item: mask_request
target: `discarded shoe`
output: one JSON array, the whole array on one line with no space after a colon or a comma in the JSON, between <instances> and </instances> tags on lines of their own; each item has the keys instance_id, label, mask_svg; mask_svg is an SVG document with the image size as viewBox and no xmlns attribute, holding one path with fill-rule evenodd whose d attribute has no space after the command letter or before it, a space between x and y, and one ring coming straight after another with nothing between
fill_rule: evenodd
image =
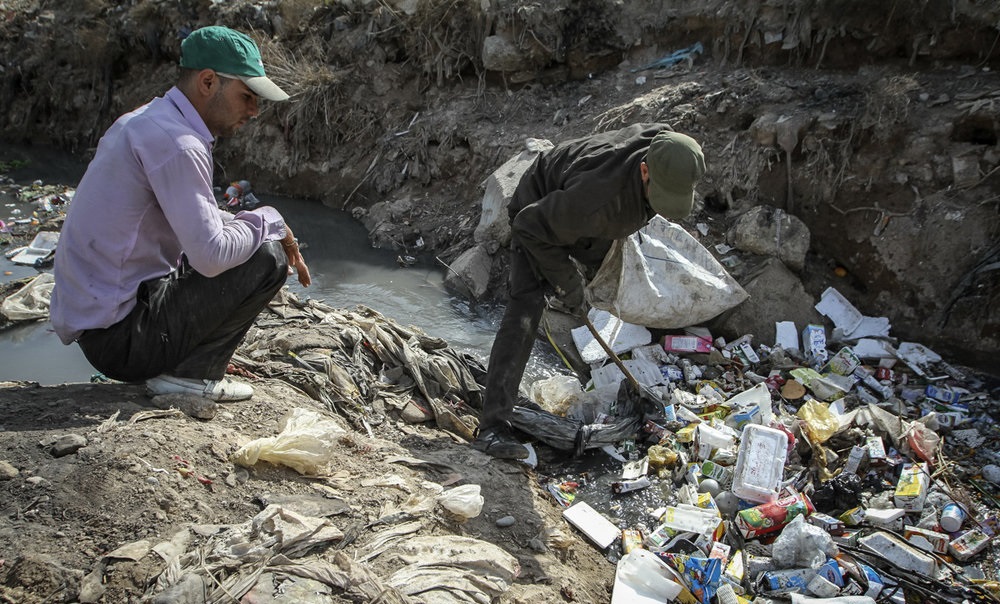
<instances>
[{"instance_id":1,"label":"discarded shoe","mask_svg":"<svg viewBox=\"0 0 1000 604\"><path fill-rule=\"evenodd\" d=\"M227 377L221 380L210 380L191 378L184 378L163 374L146 381L146 390L148 395L153 396L164 394L189 394L206 398L218 402L232 402L246 400L253 396L253 388L247 384L234 381Z\"/></svg>"},{"instance_id":2,"label":"discarded shoe","mask_svg":"<svg viewBox=\"0 0 1000 604\"><path fill-rule=\"evenodd\" d=\"M507 426L488 428L478 433L471 444L473 448L498 459L526 459L529 455L529 451L521 442L516 439Z\"/></svg>"}]
</instances>

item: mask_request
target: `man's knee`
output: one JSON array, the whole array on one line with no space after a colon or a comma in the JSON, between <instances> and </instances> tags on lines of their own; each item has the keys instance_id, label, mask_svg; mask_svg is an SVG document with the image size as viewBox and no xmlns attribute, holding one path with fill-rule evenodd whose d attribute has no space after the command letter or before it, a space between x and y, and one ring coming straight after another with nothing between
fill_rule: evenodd
<instances>
[{"instance_id":1,"label":"man's knee","mask_svg":"<svg viewBox=\"0 0 1000 604\"><path fill-rule=\"evenodd\" d=\"M261 281L264 286L270 285L279 288L284 284L288 274L288 260L280 241L269 241L262 244L255 253L248 261L256 268L255 273L261 275Z\"/></svg>"}]
</instances>

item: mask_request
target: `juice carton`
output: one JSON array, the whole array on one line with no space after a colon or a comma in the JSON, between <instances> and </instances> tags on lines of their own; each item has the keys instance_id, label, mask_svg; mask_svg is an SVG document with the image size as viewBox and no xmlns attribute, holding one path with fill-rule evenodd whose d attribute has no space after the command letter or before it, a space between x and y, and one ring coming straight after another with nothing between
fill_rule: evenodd
<instances>
[{"instance_id":1,"label":"juice carton","mask_svg":"<svg viewBox=\"0 0 1000 604\"><path fill-rule=\"evenodd\" d=\"M926 499L929 485L929 476L923 463L904 464L894 495L894 504L908 512L918 512L922 510Z\"/></svg>"},{"instance_id":2,"label":"juice carton","mask_svg":"<svg viewBox=\"0 0 1000 604\"><path fill-rule=\"evenodd\" d=\"M740 498L757 503L769 502L778 498L778 487L782 477L787 453L787 437L784 432L757 424L746 424L742 433L737 460L733 473L732 492Z\"/></svg>"}]
</instances>

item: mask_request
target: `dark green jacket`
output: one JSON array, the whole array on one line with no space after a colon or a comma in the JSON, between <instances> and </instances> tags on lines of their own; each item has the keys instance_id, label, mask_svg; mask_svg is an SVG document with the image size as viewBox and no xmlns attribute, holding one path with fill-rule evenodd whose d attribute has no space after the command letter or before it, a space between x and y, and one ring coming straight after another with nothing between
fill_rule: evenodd
<instances>
[{"instance_id":1,"label":"dark green jacket","mask_svg":"<svg viewBox=\"0 0 1000 604\"><path fill-rule=\"evenodd\" d=\"M520 247L530 258L538 277L547 280L565 300L582 300L582 282L570 258L593 270L599 267L614 240L623 238L643 227L654 214L646 199L641 178L640 167L652 138L660 131L672 129L665 124L637 124L622 129L564 142L538 157L520 181L508 209L512 228L512 245Z\"/></svg>"}]
</instances>

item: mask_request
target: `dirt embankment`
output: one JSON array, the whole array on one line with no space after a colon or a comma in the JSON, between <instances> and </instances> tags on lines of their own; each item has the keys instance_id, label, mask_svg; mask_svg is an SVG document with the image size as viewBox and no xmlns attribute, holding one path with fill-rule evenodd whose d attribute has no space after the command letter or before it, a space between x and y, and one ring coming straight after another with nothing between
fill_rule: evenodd
<instances>
[{"instance_id":1,"label":"dirt embankment","mask_svg":"<svg viewBox=\"0 0 1000 604\"><path fill-rule=\"evenodd\" d=\"M810 254L799 274L813 297L832 284L868 315L888 316L898 337L920 341L966 363L989 368L1000 345L998 210L1000 203L1000 75L999 8L986 2L923 2L918 7L860 2L659 3L654 7L608 2L412 2L135 2L124 5L96 0L57 2L0 2L2 56L0 138L57 145L85 154L116 116L162 92L173 81L180 38L191 28L216 22L252 31L262 44L271 73L293 93L293 102L270 107L244 134L218 145L219 181L251 176L259 189L316 198L331 206L360 211L384 201L396 204L378 233L379 244L422 249L450 260L468 246L479 217L480 182L530 137L558 140L639 121L664 121L701 139L709 160L709 174L698 189L704 204L685 224L708 222L722 236L733 218L763 203L799 216L811 230ZM648 68L657 60L698 43L698 50L673 65Z\"/></svg>"}]
</instances>

